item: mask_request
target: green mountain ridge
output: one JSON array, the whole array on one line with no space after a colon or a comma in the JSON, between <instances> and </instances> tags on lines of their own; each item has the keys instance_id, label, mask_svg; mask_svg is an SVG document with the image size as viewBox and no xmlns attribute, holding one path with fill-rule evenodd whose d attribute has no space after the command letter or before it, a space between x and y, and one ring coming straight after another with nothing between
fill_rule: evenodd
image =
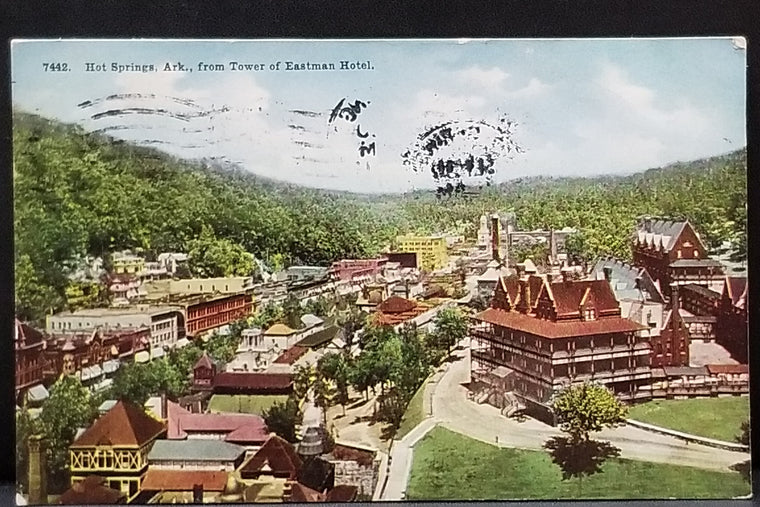
<instances>
[{"instance_id":1,"label":"green mountain ridge","mask_svg":"<svg viewBox=\"0 0 760 507\"><path fill-rule=\"evenodd\" d=\"M13 113L15 262L17 311L23 318L38 319L48 311L65 308L65 291L70 283L67 276L77 258L87 255L101 256L116 250L142 248L149 256L164 251L188 251L202 235L225 252L240 247L273 266L301 263L327 265L335 259L376 255L403 232L432 233L449 231L473 237L478 216L485 211L514 211L521 229L576 227L582 231L572 248L583 257L606 254L627 258L630 251L629 237L637 216L645 214L688 218L712 247L731 240L742 256L746 254L746 150L692 162L680 163L629 175L588 178L528 177L484 188L476 195L438 200L432 191L379 195L320 190L278 182L239 168L208 160L187 162L150 148L139 147L31 114Z\"/></svg>"}]
</instances>

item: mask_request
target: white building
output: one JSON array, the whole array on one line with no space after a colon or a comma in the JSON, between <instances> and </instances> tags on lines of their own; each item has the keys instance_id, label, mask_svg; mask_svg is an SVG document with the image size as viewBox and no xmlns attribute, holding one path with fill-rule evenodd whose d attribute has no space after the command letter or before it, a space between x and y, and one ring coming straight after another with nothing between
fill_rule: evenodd
<instances>
[{"instance_id":1,"label":"white building","mask_svg":"<svg viewBox=\"0 0 760 507\"><path fill-rule=\"evenodd\" d=\"M174 347L177 343L182 322L181 308L168 306L135 305L121 308L107 308L85 309L72 312L62 312L46 317L46 333L51 334L75 334L93 331L99 328L107 330L126 328L132 328L149 327L151 331L151 347Z\"/></svg>"}]
</instances>

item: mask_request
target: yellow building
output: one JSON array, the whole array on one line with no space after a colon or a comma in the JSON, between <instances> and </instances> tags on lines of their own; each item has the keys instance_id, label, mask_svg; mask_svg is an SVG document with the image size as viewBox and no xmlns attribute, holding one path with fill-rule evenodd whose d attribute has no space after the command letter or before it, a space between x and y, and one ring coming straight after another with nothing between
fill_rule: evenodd
<instances>
[{"instance_id":1,"label":"yellow building","mask_svg":"<svg viewBox=\"0 0 760 507\"><path fill-rule=\"evenodd\" d=\"M127 253L117 253L119 252L113 254L112 260L113 272L117 274L140 274L146 271L146 266L145 259L141 257Z\"/></svg>"},{"instance_id":2,"label":"yellow building","mask_svg":"<svg viewBox=\"0 0 760 507\"><path fill-rule=\"evenodd\" d=\"M408 235L397 237L398 251L403 252L413 252L417 254L417 262L418 268L431 271L443 268L448 264L448 258L446 238L440 235L434 236L425 236Z\"/></svg>"},{"instance_id":3,"label":"yellow building","mask_svg":"<svg viewBox=\"0 0 760 507\"><path fill-rule=\"evenodd\" d=\"M148 454L155 440L166 432L164 424L145 413L141 408L128 402L120 401L106 413L98 419L69 446L69 458L72 487L93 475L103 478L103 485L122 492L126 495L128 502L135 498L141 490L142 482L148 470Z\"/></svg>"}]
</instances>

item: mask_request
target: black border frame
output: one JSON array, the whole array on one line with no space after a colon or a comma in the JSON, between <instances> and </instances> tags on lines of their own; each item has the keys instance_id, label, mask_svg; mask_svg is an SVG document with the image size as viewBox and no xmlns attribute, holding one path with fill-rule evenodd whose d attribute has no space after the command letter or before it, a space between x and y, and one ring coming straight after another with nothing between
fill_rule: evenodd
<instances>
[{"instance_id":1,"label":"black border frame","mask_svg":"<svg viewBox=\"0 0 760 507\"><path fill-rule=\"evenodd\" d=\"M313 0L309 3L290 0L218 0L213 2L166 0L162 2L105 0L96 3L83 0L0 0L0 37L4 44L0 53L0 181L0 238L6 239L0 246L0 336L8 337L0 340L0 370L5 372L0 393L0 427L13 428L13 345L13 267L12 167L10 73L10 40L14 38L349 38L416 38L641 37L744 36L748 39L747 104L748 194L749 202L760 195L752 184L760 172L760 13L760 2L753 0L539 0L505 0L474 3L465 0L402 2L397 0L357 1ZM15 459L15 433L7 430L0 439L0 505L13 505ZM715 501L650 501L580 502L560 501L513 503L535 505L650 505L752 505L759 500ZM760 421L760 401L753 391L760 382L760 343L750 340L751 369L751 421ZM755 263L760 248L749 242L751 302L758 296ZM760 449L752 445L753 491L760 497ZM760 310L750 307L750 337L760 333ZM759 230L758 209L749 206L748 230ZM476 502L483 505L499 505L492 502Z\"/></svg>"}]
</instances>

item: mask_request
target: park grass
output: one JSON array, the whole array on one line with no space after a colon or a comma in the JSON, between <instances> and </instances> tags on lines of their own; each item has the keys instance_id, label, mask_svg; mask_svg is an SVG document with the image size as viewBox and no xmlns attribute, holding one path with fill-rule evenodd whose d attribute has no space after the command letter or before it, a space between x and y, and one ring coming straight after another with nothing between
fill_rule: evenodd
<instances>
[{"instance_id":1,"label":"park grass","mask_svg":"<svg viewBox=\"0 0 760 507\"><path fill-rule=\"evenodd\" d=\"M437 426L414 447L412 470L407 493L407 500L488 500L581 499L728 498L750 494L750 486L737 472L704 470L697 468L614 458L603 464L601 473L583 479L582 484L576 479L562 480L560 471L546 452L501 448L475 440Z\"/></svg>"},{"instance_id":2,"label":"park grass","mask_svg":"<svg viewBox=\"0 0 760 507\"><path fill-rule=\"evenodd\" d=\"M735 442L735 438L741 434L741 423L749 420L749 399L746 395L716 398L700 398L677 400L657 400L629 407L629 418L639 421L699 436L731 442Z\"/></svg>"},{"instance_id":3,"label":"park grass","mask_svg":"<svg viewBox=\"0 0 760 507\"><path fill-rule=\"evenodd\" d=\"M424 394L427 381L425 381L418 389L410 401L395 436L396 439L400 440L413 429L422 422L426 415L424 412Z\"/></svg>"},{"instance_id":4,"label":"park grass","mask_svg":"<svg viewBox=\"0 0 760 507\"><path fill-rule=\"evenodd\" d=\"M261 415L273 405L276 403L283 403L288 399L288 395L236 395L214 394L209 401L209 411L214 412L241 413Z\"/></svg>"}]
</instances>

